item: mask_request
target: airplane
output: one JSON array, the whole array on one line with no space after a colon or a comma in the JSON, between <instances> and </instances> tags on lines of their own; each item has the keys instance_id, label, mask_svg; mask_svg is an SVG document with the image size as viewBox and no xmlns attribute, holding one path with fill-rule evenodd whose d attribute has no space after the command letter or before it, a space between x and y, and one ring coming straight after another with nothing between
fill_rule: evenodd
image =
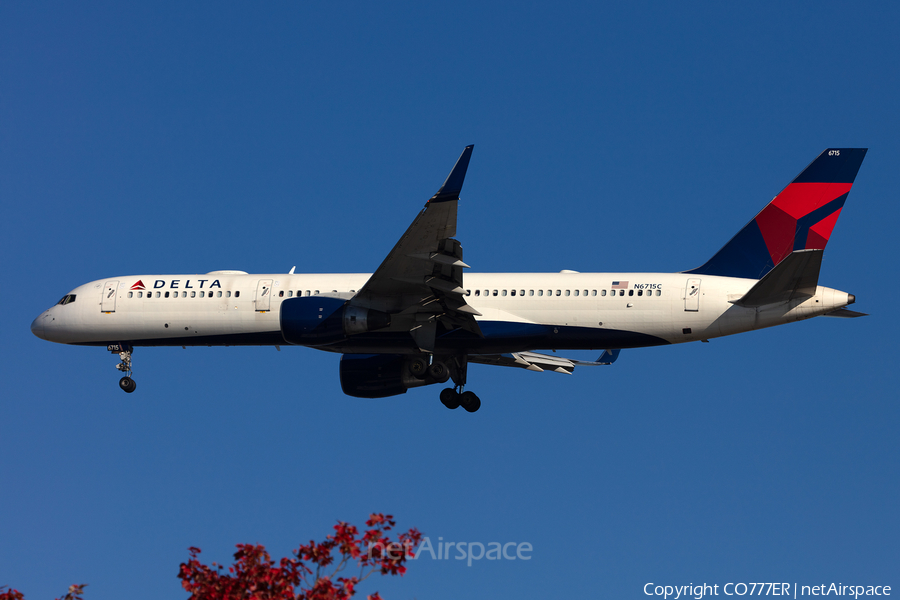
<instances>
[{"instance_id":1,"label":"airplane","mask_svg":"<svg viewBox=\"0 0 900 600\"><path fill-rule=\"evenodd\" d=\"M477 412L482 400L466 388L468 363L483 364L571 374L577 366L611 365L624 349L701 341L820 316L852 318L866 315L845 308L855 302L855 295L818 285L823 252L868 149L827 148L707 262L696 268L677 273L466 273L461 244L456 238L458 201L474 146L466 146L438 192L432 196L373 274L280 274L251 274L233 269L202 274L118 276L79 285L34 320L30 328L38 338L58 343L103 347L119 356L120 388L130 394L137 388L132 376L132 352L139 346L297 345L341 354L339 373L343 393L354 397L379 398L406 393L409 388L453 382L438 394L446 408ZM603 351L596 361L583 361L534 352L538 349Z\"/></svg>"}]
</instances>

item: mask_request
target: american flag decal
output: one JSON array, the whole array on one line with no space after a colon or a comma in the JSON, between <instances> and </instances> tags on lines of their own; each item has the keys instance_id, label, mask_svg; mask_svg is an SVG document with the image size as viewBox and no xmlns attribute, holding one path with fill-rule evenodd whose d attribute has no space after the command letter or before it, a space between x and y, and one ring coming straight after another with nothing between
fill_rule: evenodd
<instances>
[{"instance_id":1,"label":"american flag decal","mask_svg":"<svg viewBox=\"0 0 900 600\"><path fill-rule=\"evenodd\" d=\"M627 281L613 281L612 284L612 289L627 289L628 287L629 282Z\"/></svg>"}]
</instances>

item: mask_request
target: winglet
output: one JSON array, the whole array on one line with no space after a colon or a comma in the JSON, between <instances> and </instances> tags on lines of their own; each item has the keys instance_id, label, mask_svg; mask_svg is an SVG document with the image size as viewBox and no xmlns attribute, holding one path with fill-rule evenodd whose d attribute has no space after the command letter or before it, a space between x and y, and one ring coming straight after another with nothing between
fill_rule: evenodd
<instances>
[{"instance_id":1,"label":"winglet","mask_svg":"<svg viewBox=\"0 0 900 600\"><path fill-rule=\"evenodd\" d=\"M441 202L445 201L458 200L463 184L474 145L467 145L463 151L444 183L438 191L428 202Z\"/></svg>"},{"instance_id":2,"label":"winglet","mask_svg":"<svg viewBox=\"0 0 900 600\"><path fill-rule=\"evenodd\" d=\"M573 364L583 366L593 366L610 365L614 363L617 359L621 350L622 349L605 349L596 361L582 361L571 359L570 360Z\"/></svg>"},{"instance_id":3,"label":"winglet","mask_svg":"<svg viewBox=\"0 0 900 600\"><path fill-rule=\"evenodd\" d=\"M620 353L620 349L611 349L613 350L606 349L599 357L596 362L602 365L610 365L614 363L617 359Z\"/></svg>"}]
</instances>

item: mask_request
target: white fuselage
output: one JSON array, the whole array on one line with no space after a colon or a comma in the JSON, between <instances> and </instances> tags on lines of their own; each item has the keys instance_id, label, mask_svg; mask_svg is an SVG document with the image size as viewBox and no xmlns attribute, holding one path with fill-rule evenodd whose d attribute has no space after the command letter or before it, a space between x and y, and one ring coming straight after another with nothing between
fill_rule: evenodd
<instances>
[{"instance_id":1,"label":"white fuselage","mask_svg":"<svg viewBox=\"0 0 900 600\"><path fill-rule=\"evenodd\" d=\"M843 307L853 301L847 293L820 286L812 298L749 309L729 303L740 298L758 281L737 278L654 273L466 273L466 302L481 314L476 318L486 337L469 350L503 352L536 348L626 348L703 340L815 317ZM137 275L96 280L73 289L67 296L75 296L74 301L53 306L33 321L32 329L37 337L59 343L93 345L124 343L135 345L284 345L279 322L280 304L289 297L321 295L350 300L369 278L370 274L281 274L253 275L219 270L205 275ZM415 351L414 343L405 349L396 347L396 337L405 333L397 330L390 342L372 335L360 346L350 341L321 349L345 352L393 351L401 353Z\"/></svg>"}]
</instances>

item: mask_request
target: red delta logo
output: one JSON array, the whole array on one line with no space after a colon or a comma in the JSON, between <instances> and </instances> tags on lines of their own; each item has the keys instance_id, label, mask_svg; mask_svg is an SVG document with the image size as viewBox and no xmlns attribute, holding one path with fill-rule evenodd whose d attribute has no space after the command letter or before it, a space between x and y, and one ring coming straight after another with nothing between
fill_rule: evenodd
<instances>
[{"instance_id":1,"label":"red delta logo","mask_svg":"<svg viewBox=\"0 0 900 600\"><path fill-rule=\"evenodd\" d=\"M144 285L141 280L137 280L139 281L135 283L131 286L130 290L144 290L146 289Z\"/></svg>"}]
</instances>

